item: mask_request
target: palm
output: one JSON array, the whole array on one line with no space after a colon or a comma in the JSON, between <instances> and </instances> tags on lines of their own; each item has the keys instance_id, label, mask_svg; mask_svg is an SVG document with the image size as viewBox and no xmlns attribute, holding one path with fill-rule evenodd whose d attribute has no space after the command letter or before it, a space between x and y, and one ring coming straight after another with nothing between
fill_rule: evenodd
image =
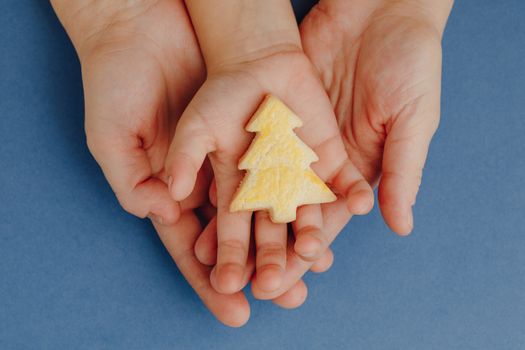
<instances>
[{"instance_id":1,"label":"palm","mask_svg":"<svg viewBox=\"0 0 525 350\"><path fill-rule=\"evenodd\" d=\"M204 78L204 67L191 25L185 14L183 4L177 1L157 1L155 5L144 9L139 15L117 21L107 29L91 39L92 53L82 62L87 106L86 130L90 145L96 150L100 147L113 147L134 150L136 158L144 161L128 164L133 170L134 181L140 182L152 177L160 177L171 138L178 118ZM110 140L100 143L108 134L112 135ZM126 163L121 172L126 172L132 169L125 169ZM125 195L116 190L117 195ZM105 145L109 141L114 145ZM113 176L109 176L110 183Z\"/></svg>"},{"instance_id":2,"label":"palm","mask_svg":"<svg viewBox=\"0 0 525 350\"><path fill-rule=\"evenodd\" d=\"M242 281L244 266L247 260L250 237L250 212L230 213L229 206L234 193L243 177L236 164L248 146L253 136L243 129L266 93L271 93L283 100L303 120L303 126L296 130L298 136L316 152L320 160L311 166L322 179L332 183L334 189L349 200L349 210L361 213L370 209L371 191L346 156L331 106L309 62L302 53L294 51L270 55L255 61L228 68L221 72L211 74L193 99L179 122L168 160L167 167L173 175L172 193L178 199L185 198L191 190L195 174L205 156L209 153L217 186L218 217L217 221L218 251L217 265L212 274L212 282L219 291L227 293L239 290L243 285ZM272 276L284 274L286 237L286 225L272 225L266 216L259 213L255 221L255 239L258 250L257 264L278 267L278 271L271 271ZM296 232L301 232L302 228L317 228L317 232L323 228L323 214L320 206L306 206L299 209L295 226ZM349 213L343 201L322 207L336 207L342 217L348 218ZM279 286L279 279L266 278L268 291ZM288 283L295 283L296 279L290 279Z\"/></svg>"},{"instance_id":3,"label":"palm","mask_svg":"<svg viewBox=\"0 0 525 350\"><path fill-rule=\"evenodd\" d=\"M205 71L199 48L182 1L158 1L133 16L118 17L102 32L92 37L86 44L89 48L89 55L81 55L86 105L86 131L90 148L103 170L124 208L138 216L150 215L156 211L162 215L163 220L153 220L159 236L183 274L209 308L221 321L231 325L239 325L245 323L250 311L243 293L227 296L217 294L209 284L209 268L199 263L193 252L194 245L202 230L201 224L192 210L206 202L209 181L200 182L188 200L175 206L169 195L163 169L170 142L179 118L187 104L204 79ZM209 211L204 219L210 220L213 213ZM180 216L173 212L182 208Z\"/></svg>"},{"instance_id":4,"label":"palm","mask_svg":"<svg viewBox=\"0 0 525 350\"><path fill-rule=\"evenodd\" d=\"M317 152L324 152L319 146L331 146L339 137L338 131L330 117L332 113L325 102L325 92L320 89L307 61L302 59L302 55L293 53L272 57L261 62L252 63L250 67L216 76L211 76L197 94L192 102L192 106L198 106L199 112L206 121L207 126L212 133L216 151L210 154L210 158L220 171L223 164L232 165L231 160L234 160L233 170L237 171L236 162L245 151L253 136L244 130L247 120L253 113L264 95L271 91L288 103L293 110L302 118L304 125L295 131L300 137L315 148ZM320 158L325 164L338 163L329 167L337 167L345 159L335 154L324 154ZM232 171L229 166L223 171ZM267 69L268 66L276 68Z\"/></svg>"},{"instance_id":5,"label":"palm","mask_svg":"<svg viewBox=\"0 0 525 350\"><path fill-rule=\"evenodd\" d=\"M403 165L406 161L406 141L412 141L412 148L418 147L418 139L427 140L437 126L439 111L440 62L440 50L439 35L426 24L398 14L394 8L387 6L376 9L356 8L346 19L349 25L336 21L331 13L321 4L311 12L301 25L302 40L307 54L319 71L324 85L330 96L349 156L370 183L376 183L382 173L389 171L388 166L395 161ZM409 170L392 167L391 174L396 177L406 176ZM388 186L380 197L380 203L391 200ZM413 157L425 158L426 150L424 142L421 146L422 151ZM418 182L422 168L422 163L421 168L411 169ZM406 231L406 225L401 228L389 222L398 231ZM410 195L414 202L416 189Z\"/></svg>"}]
</instances>

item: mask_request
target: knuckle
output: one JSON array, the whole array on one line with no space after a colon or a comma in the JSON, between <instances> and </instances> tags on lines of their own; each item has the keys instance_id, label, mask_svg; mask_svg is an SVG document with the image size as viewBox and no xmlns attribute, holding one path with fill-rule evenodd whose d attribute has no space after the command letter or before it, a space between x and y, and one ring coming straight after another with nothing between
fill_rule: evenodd
<instances>
[{"instance_id":1,"label":"knuckle","mask_svg":"<svg viewBox=\"0 0 525 350\"><path fill-rule=\"evenodd\" d=\"M257 258L266 261L271 261L282 260L286 253L286 249L284 245L280 243L276 242L266 243L261 245L257 247Z\"/></svg>"},{"instance_id":2,"label":"knuckle","mask_svg":"<svg viewBox=\"0 0 525 350\"><path fill-rule=\"evenodd\" d=\"M382 178L388 181L406 184L401 188L407 188L411 196L415 197L421 185L423 177L423 166L419 166L411 171L402 172L398 171L383 171ZM380 202L382 202L381 199L382 196L380 196Z\"/></svg>"},{"instance_id":3,"label":"knuckle","mask_svg":"<svg viewBox=\"0 0 525 350\"><path fill-rule=\"evenodd\" d=\"M303 227L298 230L298 235L308 235L313 236L321 240L323 240L323 236L320 231L319 227L312 225L308 225Z\"/></svg>"},{"instance_id":4,"label":"knuckle","mask_svg":"<svg viewBox=\"0 0 525 350\"><path fill-rule=\"evenodd\" d=\"M219 247L220 245L221 249L226 250L233 253L237 253L240 252L244 254L247 252L247 248L245 244L241 241L237 239L228 239L230 240L226 240L219 242Z\"/></svg>"},{"instance_id":5,"label":"knuckle","mask_svg":"<svg viewBox=\"0 0 525 350\"><path fill-rule=\"evenodd\" d=\"M135 205L134 201L131 200L125 196L121 194L115 193L115 194L120 205L124 210L130 214L131 214L140 218L144 218L146 217L148 213L144 210L140 210L140 208Z\"/></svg>"},{"instance_id":6,"label":"knuckle","mask_svg":"<svg viewBox=\"0 0 525 350\"><path fill-rule=\"evenodd\" d=\"M86 144L91 154L96 158L98 153L98 143L95 136L93 132L89 131L89 129L86 129Z\"/></svg>"},{"instance_id":7,"label":"knuckle","mask_svg":"<svg viewBox=\"0 0 525 350\"><path fill-rule=\"evenodd\" d=\"M139 213L130 205L128 201L124 201L119 199L119 203L124 210L129 213L133 215L138 216L140 217ZM146 216L141 216L144 217Z\"/></svg>"}]
</instances>

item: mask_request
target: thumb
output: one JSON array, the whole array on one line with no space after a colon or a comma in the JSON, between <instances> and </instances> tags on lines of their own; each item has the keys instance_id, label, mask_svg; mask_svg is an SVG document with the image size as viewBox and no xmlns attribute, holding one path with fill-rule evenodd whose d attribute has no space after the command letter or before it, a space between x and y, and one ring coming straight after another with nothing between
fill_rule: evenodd
<instances>
[{"instance_id":1,"label":"thumb","mask_svg":"<svg viewBox=\"0 0 525 350\"><path fill-rule=\"evenodd\" d=\"M171 144L167 156L165 166L168 176L169 191L173 199L180 201L189 196L193 190L196 182L198 173L204 162L208 153L214 151L214 139L212 134L197 111L192 107L191 103L183 114L178 124Z\"/></svg>"},{"instance_id":2,"label":"thumb","mask_svg":"<svg viewBox=\"0 0 525 350\"><path fill-rule=\"evenodd\" d=\"M166 184L153 176L150 162L146 152L142 147L138 136L115 134L100 134L94 131L87 130L88 147L100 166L123 208L130 213L142 218L148 216L157 223L172 224L176 222L180 213L179 205L169 195Z\"/></svg>"},{"instance_id":3,"label":"thumb","mask_svg":"<svg viewBox=\"0 0 525 350\"><path fill-rule=\"evenodd\" d=\"M382 165L382 173L379 185L378 194L379 205L383 216L386 222L392 230L401 235L408 235L413 230L413 218L412 207L415 203L417 194L421 183L423 169L432 137L436 130L439 120L439 97L436 104L431 104L425 108L420 104L405 110L406 115L401 115L394 121L385 141Z\"/></svg>"}]
</instances>

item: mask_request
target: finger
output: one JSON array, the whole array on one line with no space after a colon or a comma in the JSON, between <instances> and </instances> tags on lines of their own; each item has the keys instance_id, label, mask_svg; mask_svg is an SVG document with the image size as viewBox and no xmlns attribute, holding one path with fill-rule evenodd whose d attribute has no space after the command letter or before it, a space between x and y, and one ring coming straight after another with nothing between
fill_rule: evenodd
<instances>
[{"instance_id":1,"label":"finger","mask_svg":"<svg viewBox=\"0 0 525 350\"><path fill-rule=\"evenodd\" d=\"M196 241L195 246L195 252L196 256L201 263L208 266L212 266L216 264L217 254L217 240L216 217L215 215L210 221ZM250 249L241 284L243 289L249 282L255 268L254 255L253 249L251 246Z\"/></svg>"},{"instance_id":2,"label":"finger","mask_svg":"<svg viewBox=\"0 0 525 350\"><path fill-rule=\"evenodd\" d=\"M334 259L333 253L331 249L327 248L324 253L318 260L314 262L310 269L312 272L319 273L326 272L332 266Z\"/></svg>"},{"instance_id":3,"label":"finger","mask_svg":"<svg viewBox=\"0 0 525 350\"><path fill-rule=\"evenodd\" d=\"M312 169L323 179L327 181L335 192L346 199L348 210L355 215L363 215L367 213L373 208L374 198L373 190L357 168L348 158L344 145L340 139L333 139L333 138L313 147L319 158L319 162L312 164Z\"/></svg>"},{"instance_id":4,"label":"finger","mask_svg":"<svg viewBox=\"0 0 525 350\"><path fill-rule=\"evenodd\" d=\"M317 96L315 104L310 103L299 104L300 99L290 98L290 108L301 116L304 124L301 128L297 129L297 135L314 150L320 160L310 166L318 176L332 185L334 190L347 199L348 208L354 215L362 215L368 213L373 206L374 197L372 189L355 166L349 161L331 103L324 90L320 89L313 95ZM323 123L319 123L319 115L324 115L328 117L323 119ZM315 77L312 86L319 86L319 81ZM306 95L311 99L311 93Z\"/></svg>"},{"instance_id":5,"label":"finger","mask_svg":"<svg viewBox=\"0 0 525 350\"><path fill-rule=\"evenodd\" d=\"M288 291L272 300L273 303L283 308L287 309L291 309L296 308L300 306L305 302L308 292L307 287L303 280L298 280Z\"/></svg>"},{"instance_id":6,"label":"finger","mask_svg":"<svg viewBox=\"0 0 525 350\"><path fill-rule=\"evenodd\" d=\"M368 213L373 208L374 198L373 190L355 166L347 159L331 179L330 182L336 191L346 198L348 210L354 215L363 215Z\"/></svg>"},{"instance_id":7,"label":"finger","mask_svg":"<svg viewBox=\"0 0 525 350\"><path fill-rule=\"evenodd\" d=\"M204 206L208 201L208 190L213 177L211 166L208 161L205 161L203 165L199 171L197 175L196 181L193 190L189 196L180 202L181 211L185 211L191 209L195 209Z\"/></svg>"},{"instance_id":8,"label":"finger","mask_svg":"<svg viewBox=\"0 0 525 350\"><path fill-rule=\"evenodd\" d=\"M165 165L168 176L168 183L171 196L177 201L181 201L190 195L194 188L199 170L202 166L207 154L214 150L214 139L212 134L202 120L201 116L192 107L191 103L183 114L178 124L171 144L167 156Z\"/></svg>"},{"instance_id":9,"label":"finger","mask_svg":"<svg viewBox=\"0 0 525 350\"><path fill-rule=\"evenodd\" d=\"M211 282L214 288L221 293L227 294L236 292L242 289L249 249L250 235L250 227L251 213L231 213L223 206L219 205L218 211L217 228L217 263L211 274Z\"/></svg>"},{"instance_id":10,"label":"finger","mask_svg":"<svg viewBox=\"0 0 525 350\"><path fill-rule=\"evenodd\" d=\"M296 254L294 250L289 248L287 252L287 263L282 285L278 290L271 292L266 292L259 288L256 278L252 280L252 293L255 298L266 300L275 298L288 290L310 269L314 263L306 261ZM328 243L332 242L340 231L351 217L344 199L338 199L336 202L322 205L324 228L325 236Z\"/></svg>"},{"instance_id":11,"label":"finger","mask_svg":"<svg viewBox=\"0 0 525 350\"><path fill-rule=\"evenodd\" d=\"M417 115L427 122L426 124L415 124L412 120L402 119L397 119L387 137L385 143L382 165L382 174L379 185L378 192L379 205L383 216L386 222L393 231L401 235L407 235L412 231L413 223L412 207L415 203L417 194L421 183L422 173L431 139L437 127L439 115L439 105L430 110L428 117L424 115ZM425 112L417 110L413 113Z\"/></svg>"},{"instance_id":12,"label":"finger","mask_svg":"<svg viewBox=\"0 0 525 350\"><path fill-rule=\"evenodd\" d=\"M286 261L287 227L285 224L276 224L271 221L266 211L258 211L255 216L255 231L256 253L256 271L258 283L260 288L269 292L277 289L281 284L285 269Z\"/></svg>"},{"instance_id":13,"label":"finger","mask_svg":"<svg viewBox=\"0 0 525 350\"><path fill-rule=\"evenodd\" d=\"M217 239L218 243L217 254L217 263L212 272L211 277L212 284L216 290L222 293L233 293L241 289L250 244L251 222L252 212L236 212L232 213L229 209L232 197L238 186L242 178L242 172L237 169L237 160L233 158L226 160L222 159L219 161L213 154L211 159L217 185Z\"/></svg>"},{"instance_id":14,"label":"finger","mask_svg":"<svg viewBox=\"0 0 525 350\"><path fill-rule=\"evenodd\" d=\"M228 326L239 327L245 324L249 318L250 314L250 308L247 300L242 292L226 295L220 294L213 289L210 283L210 268L199 263L193 252L193 248L196 239L200 231L200 225L198 220L192 212L188 211L183 214L178 222L174 225L170 226L154 224L160 238L177 265L183 275L196 292L207 307L215 316L220 321Z\"/></svg>"},{"instance_id":15,"label":"finger","mask_svg":"<svg viewBox=\"0 0 525 350\"><path fill-rule=\"evenodd\" d=\"M305 260L309 261L313 261L320 257L324 251L327 245L327 243L322 231L323 225L323 219L320 205L307 205L298 208L297 213L297 220L292 224L296 239L295 241L294 248L295 252Z\"/></svg>"},{"instance_id":16,"label":"finger","mask_svg":"<svg viewBox=\"0 0 525 350\"><path fill-rule=\"evenodd\" d=\"M202 232L197 239L195 245L195 254L200 263L208 266L212 266L216 264L217 252L217 224L216 217L213 217L206 226Z\"/></svg>"},{"instance_id":17,"label":"finger","mask_svg":"<svg viewBox=\"0 0 525 350\"><path fill-rule=\"evenodd\" d=\"M209 199L211 204L215 207L217 207L217 190L215 178L213 178L209 189Z\"/></svg>"}]
</instances>

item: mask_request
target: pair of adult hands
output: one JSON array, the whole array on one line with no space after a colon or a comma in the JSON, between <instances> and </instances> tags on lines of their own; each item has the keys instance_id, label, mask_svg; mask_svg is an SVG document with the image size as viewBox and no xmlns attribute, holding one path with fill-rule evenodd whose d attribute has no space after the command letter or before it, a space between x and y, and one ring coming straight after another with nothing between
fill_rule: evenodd
<instances>
[{"instance_id":1,"label":"pair of adult hands","mask_svg":"<svg viewBox=\"0 0 525 350\"><path fill-rule=\"evenodd\" d=\"M438 124L441 74L441 36L452 3L432 6L412 1L322 1L311 11L300 26L304 55L293 48L270 53L244 66L208 74L189 18L182 0L161 0L123 5L119 2L93 2L66 9L58 0L52 3L76 48L82 64L86 110L86 130L88 145L124 208L134 215L151 218L162 241L185 277L213 314L222 322L231 326L240 326L249 319L249 305L241 289L252 277L255 261L248 241L238 242L235 237L217 237L216 207L225 216L231 195L240 180L239 174L229 171L249 144L250 135L235 135L242 132L229 118L248 118L267 90L281 97L306 122L297 134L320 155L320 162L313 165L315 171L347 197L330 204L302 208L294 227L297 237L295 248L282 241L282 229L272 224L263 213L256 216L257 273L251 285L255 298L271 299L278 305L289 308L299 306L306 298L306 287L300 278L309 269L321 272L329 268L333 258L328 246L352 215L366 212L371 206L367 187L361 182L360 172L371 185L379 182L379 204L386 222L397 233L408 234L413 226L412 212L429 143ZM236 267L238 256L248 261L241 271L223 271L219 276L214 265ZM249 219L222 220L223 232L233 225L249 226ZM197 177L188 172L175 180L177 185L168 188L169 174L177 177L177 169L193 169ZM209 153L213 166L206 162L200 170L200 159ZM329 97L315 88L319 78ZM325 126L320 129L318 119L320 114L327 117ZM223 261L217 261L217 249L223 251ZM181 116L180 132L173 138ZM343 141L339 145L339 131ZM204 119L215 114L215 119Z\"/></svg>"}]
</instances>

